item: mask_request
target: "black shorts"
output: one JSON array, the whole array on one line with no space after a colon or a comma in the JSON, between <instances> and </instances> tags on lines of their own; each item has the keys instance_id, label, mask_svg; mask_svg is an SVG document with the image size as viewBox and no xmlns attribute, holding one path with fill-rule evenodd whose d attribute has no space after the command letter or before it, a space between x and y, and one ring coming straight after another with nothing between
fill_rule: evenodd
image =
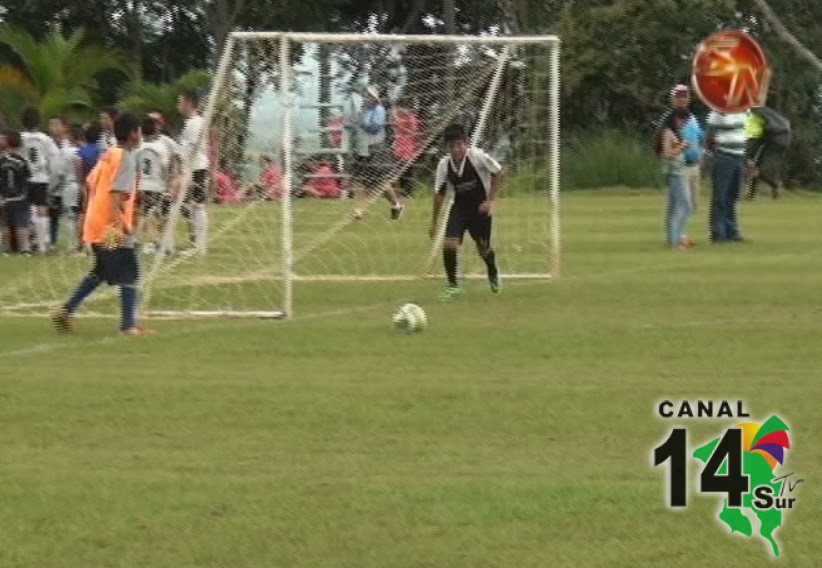
<instances>
[{"instance_id":1,"label":"black shorts","mask_svg":"<svg viewBox=\"0 0 822 568\"><path fill-rule=\"evenodd\" d=\"M192 185L190 190L186 196L186 202L192 202L200 204L207 202L208 190L208 183L209 179L208 170L204 169L193 171L192 178Z\"/></svg>"},{"instance_id":2,"label":"black shorts","mask_svg":"<svg viewBox=\"0 0 822 568\"><path fill-rule=\"evenodd\" d=\"M38 183L28 182L28 200L31 205L42 207L49 206L48 183Z\"/></svg>"},{"instance_id":3,"label":"black shorts","mask_svg":"<svg viewBox=\"0 0 822 568\"><path fill-rule=\"evenodd\" d=\"M166 216L169 211L170 203L166 195L160 192L142 192L140 195L140 215L143 217L153 214L157 215Z\"/></svg>"},{"instance_id":4,"label":"black shorts","mask_svg":"<svg viewBox=\"0 0 822 568\"><path fill-rule=\"evenodd\" d=\"M446 239L458 239L461 244L466 229L472 238L479 244L487 247L490 243L492 224L492 216L479 212L477 206L468 207L456 205L451 208L446 225L445 236Z\"/></svg>"},{"instance_id":5,"label":"black shorts","mask_svg":"<svg viewBox=\"0 0 822 568\"><path fill-rule=\"evenodd\" d=\"M190 218L191 214L191 203L202 204L207 202L209 177L208 170L203 169L194 171L192 175L192 184L183 202L182 213L185 218Z\"/></svg>"},{"instance_id":6,"label":"black shorts","mask_svg":"<svg viewBox=\"0 0 822 568\"><path fill-rule=\"evenodd\" d=\"M139 272L137 257L134 248L122 248L108 249L100 245L94 245L95 264L91 272L110 285L133 285L137 283Z\"/></svg>"},{"instance_id":7,"label":"black shorts","mask_svg":"<svg viewBox=\"0 0 822 568\"><path fill-rule=\"evenodd\" d=\"M6 226L12 228L21 228L28 227L31 221L30 207L27 202L23 201L21 202L8 203L3 206L3 221Z\"/></svg>"}]
</instances>

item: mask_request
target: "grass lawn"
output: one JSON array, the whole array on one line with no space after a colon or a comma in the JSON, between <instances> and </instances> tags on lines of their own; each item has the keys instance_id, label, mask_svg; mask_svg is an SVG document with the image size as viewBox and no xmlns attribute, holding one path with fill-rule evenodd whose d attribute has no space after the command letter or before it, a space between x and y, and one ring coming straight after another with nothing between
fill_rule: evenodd
<instances>
[{"instance_id":1,"label":"grass lawn","mask_svg":"<svg viewBox=\"0 0 822 568\"><path fill-rule=\"evenodd\" d=\"M675 424L688 426L692 449L731 424L728 420L664 421L654 414L660 399L741 399L758 422L776 412L792 426L785 468L808 480L797 489L799 501L775 535L783 550L780 567L813 567L822 560L822 486L813 474L822 470L820 346L822 342L822 199L808 194L742 204L741 220L750 245L705 245L705 204L690 227L699 245L688 253L669 251L662 246L662 195L615 190L570 193L564 197L564 273L557 282L508 281L501 297L492 297L483 281L469 282L466 298L446 306L435 301L440 282L414 283L412 288L303 284L297 287L297 318L287 322L243 321L152 322L161 333L149 339L116 337L111 319L82 318L76 335L58 338L42 318L0 317L0 567L481 567L763 566L770 558L765 541L732 535L714 519L721 497L697 495L697 462L691 461L689 508L672 512L665 507L664 469L651 467L651 453ZM406 335L388 327L393 306L410 297L425 306L432 326L422 335ZM43 259L0 259L5 289L34 266ZM429 202L414 201L406 223L423 223Z\"/></svg>"}]
</instances>

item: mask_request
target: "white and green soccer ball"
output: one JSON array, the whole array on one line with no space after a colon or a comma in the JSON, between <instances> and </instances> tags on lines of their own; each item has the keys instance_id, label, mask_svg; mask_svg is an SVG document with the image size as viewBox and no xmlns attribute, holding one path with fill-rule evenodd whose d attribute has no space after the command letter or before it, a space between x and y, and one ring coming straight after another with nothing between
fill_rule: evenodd
<instances>
[{"instance_id":1,"label":"white and green soccer ball","mask_svg":"<svg viewBox=\"0 0 822 568\"><path fill-rule=\"evenodd\" d=\"M426 313L420 306L412 303L406 303L399 307L393 317L393 322L396 327L403 329L409 332L419 332L424 330L428 324Z\"/></svg>"}]
</instances>

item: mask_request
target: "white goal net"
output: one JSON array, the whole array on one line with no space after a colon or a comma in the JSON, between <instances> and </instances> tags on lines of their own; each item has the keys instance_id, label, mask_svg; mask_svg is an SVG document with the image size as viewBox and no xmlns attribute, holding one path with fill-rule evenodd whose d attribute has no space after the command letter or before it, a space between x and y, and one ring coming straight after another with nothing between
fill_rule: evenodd
<instances>
[{"instance_id":1,"label":"white goal net","mask_svg":"<svg viewBox=\"0 0 822 568\"><path fill-rule=\"evenodd\" d=\"M181 192L163 222L165 229L159 253L142 255L142 310L145 315L240 315L277 316L436 296L442 280L443 215L432 239L430 233L435 164L445 154L442 133L449 124L462 124L472 144L485 150L503 166L502 190L493 219L493 241L503 278L549 278L560 273L559 197L559 43L556 37L400 36L238 32L230 35L202 111L206 123L202 141L209 155L208 245L200 254L179 254L188 234L184 196ZM53 256L29 260L42 266L21 268L17 278L0 287L0 310L14 313L41 310L62 301L90 264L87 258ZM460 276L484 291L485 268L467 233L459 261ZM117 311L112 292L91 299L92 311ZM397 220L387 197L395 196L405 207Z\"/></svg>"}]
</instances>

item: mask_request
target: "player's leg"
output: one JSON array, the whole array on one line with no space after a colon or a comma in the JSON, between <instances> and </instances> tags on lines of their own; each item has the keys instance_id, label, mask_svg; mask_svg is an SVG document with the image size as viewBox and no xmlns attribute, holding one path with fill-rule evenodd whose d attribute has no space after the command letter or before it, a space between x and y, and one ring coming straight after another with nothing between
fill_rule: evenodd
<instances>
[{"instance_id":1,"label":"player's leg","mask_svg":"<svg viewBox=\"0 0 822 568\"><path fill-rule=\"evenodd\" d=\"M52 316L52 321L56 329L61 332L70 332L74 330L74 315L84 301L106 280L110 280L111 270L111 262L110 253L112 252L96 246L92 248L95 258L93 268L89 273L80 283L68 300Z\"/></svg>"},{"instance_id":2,"label":"player's leg","mask_svg":"<svg viewBox=\"0 0 822 568\"><path fill-rule=\"evenodd\" d=\"M6 220L9 222L10 234L14 239L17 245L17 251L21 254L27 255L30 254L30 236L29 232L30 220L30 210L27 204L21 204L21 207L11 210L11 216Z\"/></svg>"},{"instance_id":3,"label":"player's leg","mask_svg":"<svg viewBox=\"0 0 822 568\"><path fill-rule=\"evenodd\" d=\"M458 265L458 253L467 225L468 218L460 208L451 206L448 216L443 244L443 264L446 276L446 286L441 294L440 299L444 301L448 301L460 295L462 291L459 285L457 273Z\"/></svg>"},{"instance_id":4,"label":"player's leg","mask_svg":"<svg viewBox=\"0 0 822 568\"><path fill-rule=\"evenodd\" d=\"M28 189L28 197L29 202L34 208L33 226L37 245L37 249L39 253L44 254L47 250L50 230L49 222L47 184L34 183L30 183Z\"/></svg>"},{"instance_id":5,"label":"player's leg","mask_svg":"<svg viewBox=\"0 0 822 568\"><path fill-rule=\"evenodd\" d=\"M401 218L404 211L404 206L398 198L397 193L393 184L389 182L394 168L394 161L388 146L382 145L373 154L375 175L380 181L380 189L386 199L390 204L390 218L394 220Z\"/></svg>"},{"instance_id":6,"label":"player's leg","mask_svg":"<svg viewBox=\"0 0 822 568\"><path fill-rule=\"evenodd\" d=\"M49 241L52 249L56 249L58 241L60 221L63 214L63 200L61 195L49 195L48 213L49 219Z\"/></svg>"},{"instance_id":7,"label":"player's leg","mask_svg":"<svg viewBox=\"0 0 822 568\"><path fill-rule=\"evenodd\" d=\"M121 248L114 251L115 267L114 282L120 285L121 313L120 331L127 335L140 335L155 334L153 330L143 328L137 325L138 286L139 270L138 258L133 248Z\"/></svg>"},{"instance_id":8,"label":"player's leg","mask_svg":"<svg viewBox=\"0 0 822 568\"><path fill-rule=\"evenodd\" d=\"M489 283L491 290L495 295L501 293L501 284L495 251L491 246L492 216L480 213L478 213L473 216L468 225L468 231L475 243L479 254L486 266Z\"/></svg>"},{"instance_id":9,"label":"player's leg","mask_svg":"<svg viewBox=\"0 0 822 568\"><path fill-rule=\"evenodd\" d=\"M195 250L199 254L205 254L207 251L208 235L208 220L206 204L207 200L207 190L208 174L207 170L196 170L193 175L192 202L192 219Z\"/></svg>"}]
</instances>

